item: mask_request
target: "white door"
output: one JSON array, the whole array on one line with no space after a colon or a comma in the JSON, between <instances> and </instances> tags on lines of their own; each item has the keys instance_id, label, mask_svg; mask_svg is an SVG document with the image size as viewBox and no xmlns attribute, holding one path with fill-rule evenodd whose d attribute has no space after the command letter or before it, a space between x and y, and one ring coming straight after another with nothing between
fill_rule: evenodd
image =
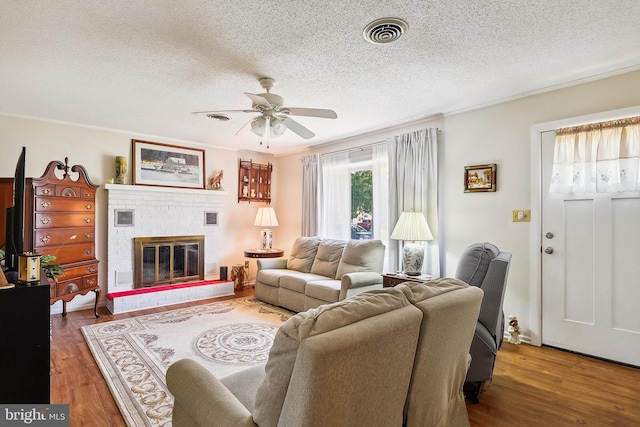
<instances>
[{"instance_id":1,"label":"white door","mask_svg":"<svg viewBox=\"0 0 640 427\"><path fill-rule=\"evenodd\" d=\"M542 138L542 343L565 349L634 365L640 367L640 192L583 194L549 194L555 132L544 132Z\"/></svg>"}]
</instances>

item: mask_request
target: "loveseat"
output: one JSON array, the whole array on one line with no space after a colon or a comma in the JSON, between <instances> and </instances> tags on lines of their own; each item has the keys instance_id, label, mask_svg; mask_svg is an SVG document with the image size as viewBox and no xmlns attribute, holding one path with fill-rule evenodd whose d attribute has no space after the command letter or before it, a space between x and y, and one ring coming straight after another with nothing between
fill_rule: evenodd
<instances>
[{"instance_id":1,"label":"loveseat","mask_svg":"<svg viewBox=\"0 0 640 427\"><path fill-rule=\"evenodd\" d=\"M325 239L318 237L300 237L294 242L288 259L259 259L255 285L255 297L265 302L299 312L325 304L340 301L351 295L374 289L382 289L382 272L385 248L380 240L343 240Z\"/></svg>"},{"instance_id":2,"label":"loveseat","mask_svg":"<svg viewBox=\"0 0 640 427\"><path fill-rule=\"evenodd\" d=\"M391 288L361 293L341 301L299 313L288 320L277 331L267 362L219 379L194 360L184 359L172 364L167 372L167 385L174 398L172 421L174 427L237 426L283 427L348 426L465 427L469 424L462 388L470 358L469 350L483 294L481 290L454 279L439 279L428 284L409 282Z\"/></svg>"}]
</instances>

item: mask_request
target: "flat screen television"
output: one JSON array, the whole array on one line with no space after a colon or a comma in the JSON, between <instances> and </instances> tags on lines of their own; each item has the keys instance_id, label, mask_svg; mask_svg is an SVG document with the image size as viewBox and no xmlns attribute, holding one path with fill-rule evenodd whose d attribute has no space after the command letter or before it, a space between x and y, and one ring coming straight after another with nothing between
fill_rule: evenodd
<instances>
[{"instance_id":1,"label":"flat screen television","mask_svg":"<svg viewBox=\"0 0 640 427\"><path fill-rule=\"evenodd\" d=\"M18 271L18 256L23 253L24 243L24 226L25 220L24 216L26 176L25 175L25 159L26 149L22 146L22 150L17 162L15 171L13 189L14 196L13 201L13 206L7 208L6 212L5 271Z\"/></svg>"}]
</instances>

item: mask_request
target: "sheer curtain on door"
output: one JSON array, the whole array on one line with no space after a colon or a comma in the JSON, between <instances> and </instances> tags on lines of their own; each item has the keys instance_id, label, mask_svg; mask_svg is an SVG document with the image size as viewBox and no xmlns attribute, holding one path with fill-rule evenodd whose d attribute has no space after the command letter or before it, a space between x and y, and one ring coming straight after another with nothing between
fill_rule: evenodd
<instances>
[{"instance_id":1,"label":"sheer curtain on door","mask_svg":"<svg viewBox=\"0 0 640 427\"><path fill-rule=\"evenodd\" d=\"M554 161L550 189L550 193L583 193L640 191L640 117L619 120L557 130L554 152Z\"/></svg>"}]
</instances>

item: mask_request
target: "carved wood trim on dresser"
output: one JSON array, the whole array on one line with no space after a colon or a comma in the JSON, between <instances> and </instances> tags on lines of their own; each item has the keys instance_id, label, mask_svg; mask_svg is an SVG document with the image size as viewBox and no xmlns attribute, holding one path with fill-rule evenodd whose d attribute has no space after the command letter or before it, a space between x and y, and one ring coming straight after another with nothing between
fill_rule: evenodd
<instances>
[{"instance_id":1,"label":"carved wood trim on dresser","mask_svg":"<svg viewBox=\"0 0 640 427\"><path fill-rule=\"evenodd\" d=\"M63 300L63 311L61 315L66 316L66 303L78 295L84 295L91 291L96 292L95 314L98 318L98 306L101 294L101 289L98 282L98 261L95 256L95 194L98 187L91 182L85 168L79 164L69 168L67 157L64 162L54 160L48 164L42 177L31 179L30 194L26 207L31 214L32 227L27 228L31 233L29 240L32 244L32 251L45 255L53 255L64 270L64 275L60 276L57 284L51 281L50 304Z\"/></svg>"}]
</instances>

